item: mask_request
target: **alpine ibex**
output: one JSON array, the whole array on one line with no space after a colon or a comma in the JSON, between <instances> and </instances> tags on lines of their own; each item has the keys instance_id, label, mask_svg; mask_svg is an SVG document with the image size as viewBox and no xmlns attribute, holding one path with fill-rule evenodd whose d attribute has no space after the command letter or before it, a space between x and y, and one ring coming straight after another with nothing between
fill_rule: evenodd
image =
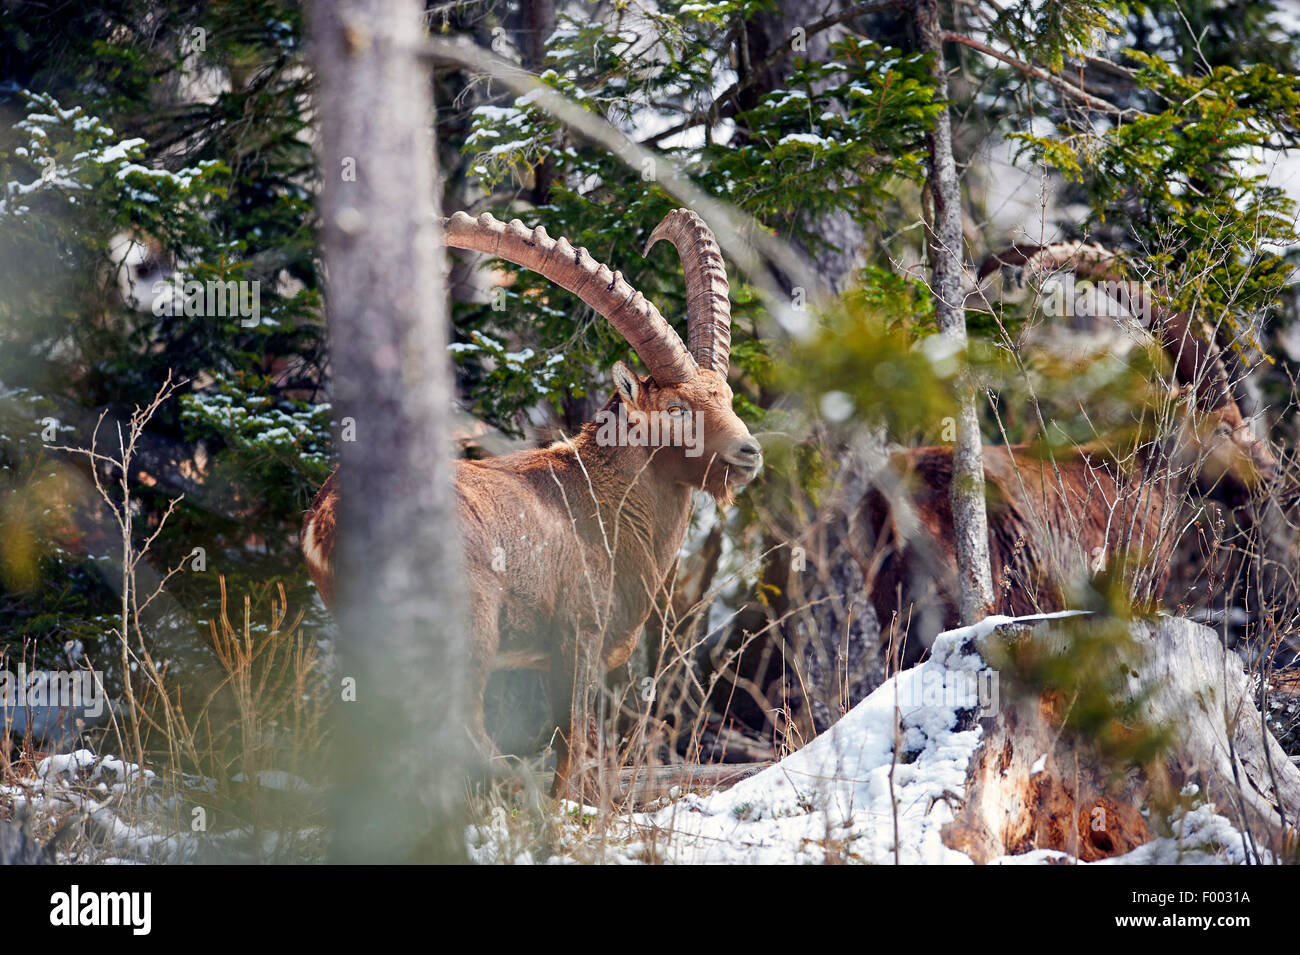
<instances>
[{"instance_id":1,"label":"alpine ibex","mask_svg":"<svg viewBox=\"0 0 1300 955\"><path fill-rule=\"evenodd\" d=\"M651 374L642 379L620 361L613 368L614 393L602 411L575 436L543 448L457 464L456 483L470 594L471 734L488 755L496 751L484 727L483 690L495 669L546 669L555 721L561 729L555 791L562 795L573 781L582 793L588 744L594 739L593 703L606 671L627 661L686 535L692 492L702 488L723 503L757 475L762 463L761 447L734 411L727 378L730 347L729 289L721 253L711 231L694 212L681 208L667 215L650 236L644 254L662 238L676 246L685 274L688 336L686 344L641 293L582 249L514 221L507 225L484 213L476 219L459 212L443 222L446 245L481 252L533 270L578 296L622 333ZM327 605L333 594L337 475L329 477L303 522L302 543L309 569ZM572 764L583 774L571 781Z\"/></svg>"},{"instance_id":2,"label":"alpine ibex","mask_svg":"<svg viewBox=\"0 0 1300 955\"><path fill-rule=\"evenodd\" d=\"M983 458L988 497L989 547L997 612L1016 615L1063 608L1070 583L1120 557L1138 559L1143 575L1134 589L1137 596L1154 603L1163 595L1186 495L1193 482L1201 493L1237 509L1274 481L1278 464L1267 442L1256 435L1237 405L1213 328L1189 315L1160 307L1145 290L1152 333L1171 362L1178 394L1188 398L1178 429L1125 455L1098 443L1048 457L1030 445L984 446ZM877 488L866 496L863 519L878 556L870 597L883 632L896 616L900 632L906 628L909 611L929 616L920 629L929 633L958 624L951 584L957 580L950 503L952 448L938 446L915 448L892 457L891 464L915 520L901 520L889 502L898 498ZM1091 282L1122 282L1117 256L1101 247L1074 242L1045 246L1015 246L986 260L979 273L981 280L997 269L1025 274L1072 273Z\"/></svg>"}]
</instances>

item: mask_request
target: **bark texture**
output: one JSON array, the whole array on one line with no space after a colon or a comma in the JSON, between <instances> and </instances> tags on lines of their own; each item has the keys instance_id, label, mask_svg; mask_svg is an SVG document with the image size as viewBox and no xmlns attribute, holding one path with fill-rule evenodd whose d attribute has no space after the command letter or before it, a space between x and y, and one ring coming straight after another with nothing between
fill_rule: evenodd
<instances>
[{"instance_id":1,"label":"bark texture","mask_svg":"<svg viewBox=\"0 0 1300 955\"><path fill-rule=\"evenodd\" d=\"M954 535L959 574L959 605L962 624L972 624L987 615L993 606L993 589L988 550L987 519L984 496L984 475L975 383L967 378L960 387L951 491ZM966 350L967 342L962 281L963 239L960 187L953 154L950 116L946 108L938 114L928 140L930 160L929 189L933 205L930 245L932 264L931 288L938 324L942 334L959 354ZM947 102L948 85L937 0L916 0L914 12L922 49L932 56L936 99Z\"/></svg>"}]
</instances>

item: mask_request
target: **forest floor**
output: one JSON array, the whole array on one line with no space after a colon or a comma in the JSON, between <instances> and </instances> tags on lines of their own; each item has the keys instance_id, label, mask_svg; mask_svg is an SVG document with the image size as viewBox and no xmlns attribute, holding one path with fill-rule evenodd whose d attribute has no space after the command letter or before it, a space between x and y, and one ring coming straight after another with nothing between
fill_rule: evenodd
<instances>
[{"instance_id":1,"label":"forest floor","mask_svg":"<svg viewBox=\"0 0 1300 955\"><path fill-rule=\"evenodd\" d=\"M592 863L635 864L970 864L971 858L945 844L944 831L962 805L968 767L984 732L978 719L998 706L992 672L974 649L976 641L1009 618L991 618L976 626L941 634L923 663L893 676L819 737L774 765L721 791L676 792L636 811L604 812L595 808L541 799L524 806L505 795L477 806L465 839L471 860L479 864ZM68 863L185 863L209 861L323 861L326 838L323 792L288 773L263 772L256 781L234 780L243 791L232 803L229 792L217 799L214 780L185 777L177 785L117 757L81 750L13 760L0 780L0 824L41 846L46 860ZM1233 863L1272 861L1264 849L1256 850L1215 807L1189 787L1174 813L1151 827L1161 835L1132 852L1105 861L1110 864ZM1079 861L1063 852L1039 850L993 860L995 864L1059 864Z\"/></svg>"},{"instance_id":2,"label":"forest floor","mask_svg":"<svg viewBox=\"0 0 1300 955\"><path fill-rule=\"evenodd\" d=\"M978 625L941 634L926 661L889 679L819 737L775 765L720 792L683 794L643 811L601 816L599 810L570 803L548 847L541 851L517 813L488 813L489 822L471 828L468 836L471 858L480 863L512 863L883 864L970 864L972 859L944 844L943 831L962 802L967 769L982 734L976 714L996 701L981 696L991 671L971 648L974 641L1011 618L990 618ZM1189 788L1176 813L1155 827L1167 833L1123 856L1105 860L1108 864L1237 863L1271 860L1254 855L1230 821ZM993 860L995 864L1058 864L1078 861L1064 852L1040 850ZM1017 622L1037 621L1063 615L1021 618Z\"/></svg>"}]
</instances>

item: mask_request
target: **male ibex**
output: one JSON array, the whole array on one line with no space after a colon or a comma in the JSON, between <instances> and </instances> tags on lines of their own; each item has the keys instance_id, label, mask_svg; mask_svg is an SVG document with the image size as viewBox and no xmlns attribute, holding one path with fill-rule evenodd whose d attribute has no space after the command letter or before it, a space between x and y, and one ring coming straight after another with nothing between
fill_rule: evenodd
<instances>
[{"instance_id":1,"label":"male ibex","mask_svg":"<svg viewBox=\"0 0 1300 955\"><path fill-rule=\"evenodd\" d=\"M650 235L645 251L663 238L675 245L685 272L688 336L685 344L656 308L621 277L563 238L552 240L543 229L458 213L443 223L447 246L483 252L537 272L573 293L606 318L638 353L651 375L643 380L620 361L613 369L615 392L599 415L574 437L544 448L458 464L456 479L469 586L473 707L469 729L486 754L496 751L484 727L483 691L493 669L546 669L555 719L561 730L555 792L563 794L571 781L573 764L585 775L585 750L593 737L593 704L605 671L627 661L685 537L693 489L704 489L723 502L757 475L762 463L761 447L734 412L727 378L730 346L729 289L721 253L711 231L695 213L681 208L669 214ZM302 544L311 574L327 604L333 597L335 511L339 494L334 474L322 488L303 522Z\"/></svg>"},{"instance_id":2,"label":"male ibex","mask_svg":"<svg viewBox=\"0 0 1300 955\"><path fill-rule=\"evenodd\" d=\"M1016 615L1063 608L1069 583L1121 556L1139 557L1145 576L1135 589L1139 597L1155 602L1163 595L1184 502L1192 481L1202 493L1236 509L1273 481L1278 464L1267 442L1255 434L1237 406L1213 329L1186 314L1165 309L1150 300L1151 331L1172 363L1174 377L1190 400L1179 429L1162 441L1152 441L1126 456L1096 443L1048 458L1029 445L985 445L983 455L988 497L989 546L997 612ZM940 446L915 448L892 457L892 472L900 477L915 518L914 533L905 533L886 493L872 490L864 504L864 524L873 536L879 563L871 588L871 602L884 632L898 613L899 632L906 628L909 611L929 617L919 629L928 633L957 625L956 602L949 587L956 578L950 499L952 448ZM1120 281L1116 255L1100 247L1075 242L1046 246L1017 246L989 258L979 272L981 279L997 269L1043 274L1070 271L1091 281ZM935 581L934 598L917 590L917 581Z\"/></svg>"}]
</instances>

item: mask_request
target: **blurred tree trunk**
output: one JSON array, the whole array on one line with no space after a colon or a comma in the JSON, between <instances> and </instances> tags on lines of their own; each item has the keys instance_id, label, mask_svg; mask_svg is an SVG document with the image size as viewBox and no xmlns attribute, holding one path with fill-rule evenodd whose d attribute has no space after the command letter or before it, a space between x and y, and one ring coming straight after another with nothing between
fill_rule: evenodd
<instances>
[{"instance_id":1,"label":"blurred tree trunk","mask_svg":"<svg viewBox=\"0 0 1300 955\"><path fill-rule=\"evenodd\" d=\"M990 613L994 603L988 544L988 531L984 492L984 474L975 382L968 378L960 385L951 495L956 555L958 568L960 617L963 625L973 624ZM951 121L945 104L928 137L930 161L928 188L934 208L929 240L932 269L931 289L940 332L962 354L967 348L963 286L963 236L960 187L953 155ZM915 0L914 13L922 50L931 55L936 100L946 103L949 94L937 0Z\"/></svg>"},{"instance_id":2,"label":"blurred tree trunk","mask_svg":"<svg viewBox=\"0 0 1300 955\"><path fill-rule=\"evenodd\" d=\"M740 79L749 79L758 73L751 85L737 94L736 105L742 111L754 109L767 94L786 85L793 71L796 57L813 62L827 61L832 58L831 43L846 35L847 31L842 25L821 31L807 37L798 53L787 49L796 30L807 28L811 22L836 12L848 4L840 0L811 9L803 0L780 0L772 9L759 11L748 17L737 31L736 54ZM865 240L865 231L848 209L823 212L807 226L826 240L826 244L813 249L801 247L833 290L840 293L849 286L860 263L860 252ZM786 54L764 69L761 64L771 55L785 46ZM738 127L735 137L737 145L748 139L746 130Z\"/></svg>"},{"instance_id":3,"label":"blurred tree trunk","mask_svg":"<svg viewBox=\"0 0 1300 955\"><path fill-rule=\"evenodd\" d=\"M555 0L526 0L521 5L517 44L521 54L521 64L525 70L537 74L543 71L546 52L546 41L556 30L556 9ZM554 162L547 156L533 166L533 182L530 192L530 199L534 206L544 205L549 201L551 185L555 174Z\"/></svg>"},{"instance_id":4,"label":"blurred tree trunk","mask_svg":"<svg viewBox=\"0 0 1300 955\"><path fill-rule=\"evenodd\" d=\"M462 710L464 627L452 462L445 456L451 409L442 252L437 218L437 169L429 72L415 49L424 32L418 0L339 0L313 5L320 124L321 212L335 398L340 424L355 420L355 439L342 434L340 479L342 488L338 582L343 690L336 735L337 765L332 860L342 862L456 861L464 857L463 794L467 749ZM355 702L348 702L350 681L355 681Z\"/></svg>"}]
</instances>

